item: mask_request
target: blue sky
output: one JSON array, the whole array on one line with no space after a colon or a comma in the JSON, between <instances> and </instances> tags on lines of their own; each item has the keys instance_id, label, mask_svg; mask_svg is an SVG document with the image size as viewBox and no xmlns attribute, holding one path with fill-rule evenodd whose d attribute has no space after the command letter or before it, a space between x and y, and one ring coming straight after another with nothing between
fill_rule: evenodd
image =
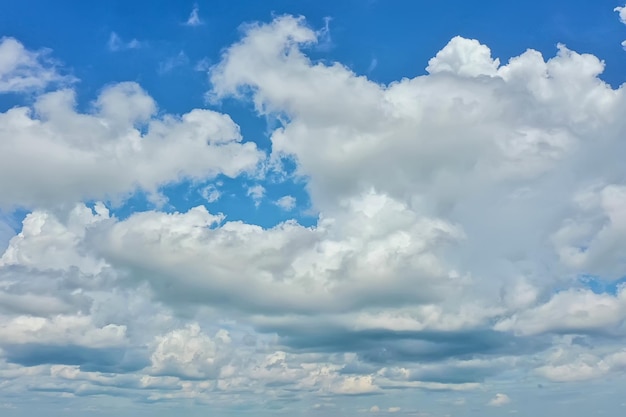
<instances>
[{"instance_id":1,"label":"blue sky","mask_svg":"<svg viewBox=\"0 0 626 417\"><path fill-rule=\"evenodd\" d=\"M578 416L623 414L626 360L626 257L625 111L626 5L611 1L484 1L478 6L467 1L284 1L257 2L103 1L14 2L0 6L0 415L14 417L45 413L52 416L290 415L315 416Z\"/></svg>"}]
</instances>

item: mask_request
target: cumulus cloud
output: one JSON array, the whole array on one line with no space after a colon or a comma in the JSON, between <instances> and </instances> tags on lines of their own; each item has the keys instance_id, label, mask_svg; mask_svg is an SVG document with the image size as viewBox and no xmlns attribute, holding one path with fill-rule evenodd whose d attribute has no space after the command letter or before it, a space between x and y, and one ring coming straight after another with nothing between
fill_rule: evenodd
<instances>
[{"instance_id":1,"label":"cumulus cloud","mask_svg":"<svg viewBox=\"0 0 626 417\"><path fill-rule=\"evenodd\" d=\"M156 375L177 376L183 378L199 379L216 378L219 374L221 366L221 357L227 356L223 352L229 350L230 338L227 331L221 330L212 338L203 333L197 324L191 324L182 329L175 330L157 339L157 346L151 357L152 365L151 372Z\"/></svg>"},{"instance_id":2,"label":"cumulus cloud","mask_svg":"<svg viewBox=\"0 0 626 417\"><path fill-rule=\"evenodd\" d=\"M16 107L0 114L0 176L0 205L45 206L71 201L91 199L122 198L139 189L154 193L159 186L185 179L206 179L221 174L233 177L246 172L253 172L263 155L251 141L243 143L238 127L229 116L207 110L195 109L184 115L157 115L156 103L138 84L128 82L110 86L104 89L93 104L93 111L85 114L75 111L75 94L69 90L61 90L41 95L32 107Z\"/></svg>"},{"instance_id":3,"label":"cumulus cloud","mask_svg":"<svg viewBox=\"0 0 626 417\"><path fill-rule=\"evenodd\" d=\"M67 83L72 81L71 77L62 75L58 72L57 63L50 58L48 50L32 51L26 49L24 45L14 38L8 37L2 37L0 40L0 93L19 92L23 92L35 90L42 90L46 87L52 84Z\"/></svg>"},{"instance_id":4,"label":"cumulus cloud","mask_svg":"<svg viewBox=\"0 0 626 417\"><path fill-rule=\"evenodd\" d=\"M227 222L216 228L206 227L221 222L222 216L210 214L204 207L197 207L186 213L169 214L149 212L134 215L125 221L104 224L93 231L99 236L91 238L105 257L121 266L128 266L154 277L154 284L165 291L160 294L168 299L191 297L202 302L220 303L227 301L231 307L274 312L340 311L375 305L386 306L432 300L442 297L446 290L463 284L459 277L439 264L436 254L439 249L459 238L459 232L453 226L430 219L421 219L404 205L383 196L369 194L354 201L352 209L338 218L328 218L316 228L306 228L294 222L287 222L270 229L237 222ZM169 289L173 279L177 282L176 290ZM421 284L407 290L411 282ZM225 246L224 240L232 243Z\"/></svg>"},{"instance_id":5,"label":"cumulus cloud","mask_svg":"<svg viewBox=\"0 0 626 417\"><path fill-rule=\"evenodd\" d=\"M293 210L296 206L296 198L292 196L288 195L287 195L278 199L275 203L277 206L286 211L290 211Z\"/></svg>"},{"instance_id":6,"label":"cumulus cloud","mask_svg":"<svg viewBox=\"0 0 626 417\"><path fill-rule=\"evenodd\" d=\"M591 351L587 351L579 349L567 349L559 348L548 357L548 363L536 369L536 373L549 380L557 382L564 382L587 381L604 377L612 373L621 372L626 368L626 350L621 349L603 356L599 356Z\"/></svg>"},{"instance_id":7,"label":"cumulus cloud","mask_svg":"<svg viewBox=\"0 0 626 417\"><path fill-rule=\"evenodd\" d=\"M589 290L568 290L557 293L546 303L514 315L496 324L495 328L499 330L511 330L528 335L548 332L565 333L592 333L605 331L609 333L622 332L623 322L626 317L626 290L625 286L620 286L616 295L606 294L597 294Z\"/></svg>"}]
</instances>

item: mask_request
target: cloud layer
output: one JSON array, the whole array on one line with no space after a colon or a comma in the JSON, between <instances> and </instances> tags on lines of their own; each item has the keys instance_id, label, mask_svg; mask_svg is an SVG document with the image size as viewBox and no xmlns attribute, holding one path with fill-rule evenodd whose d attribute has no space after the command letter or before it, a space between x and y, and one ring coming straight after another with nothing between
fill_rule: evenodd
<instances>
[{"instance_id":1,"label":"cloud layer","mask_svg":"<svg viewBox=\"0 0 626 417\"><path fill-rule=\"evenodd\" d=\"M268 24L250 24L210 70L210 99L252 102L257 113L277 122L268 153L243 136L230 115L198 108L181 115L159 113L156 101L135 82L105 86L87 109L78 110L74 91L65 87L38 93L32 105L11 108L0 114L0 208L28 210L19 233L12 237L0 260L0 384L12 396L55 392L72 398L114 396L137 402L194 403L245 410L255 406L288 412L304 407L336 413L336 400L361 401L363 412L394 414L416 412L397 393L444 392L447 403L466 404L465 393L476 395L472 404L489 414L490 407L525 407L510 381L520 380L530 387L610 378L623 385L626 291L617 281L624 276L626 233L625 99L623 87L613 88L600 78L605 65L599 58L560 46L550 59L531 49L502 63L480 41L455 37L427 63L426 74L381 86L340 63L315 62L306 53L326 32L311 29L302 17L280 16ZM319 220L311 227L292 219L265 228L200 205L189 209L135 212L121 219L111 209L139 191L157 195L165 185L204 183L197 193L213 204L223 195L210 181L220 177L256 179L246 192L259 203L276 176L304 184ZM0 93L37 90L61 81L55 66L10 37L0 42ZM274 203L286 213L296 208L299 199L283 193Z\"/></svg>"}]
</instances>

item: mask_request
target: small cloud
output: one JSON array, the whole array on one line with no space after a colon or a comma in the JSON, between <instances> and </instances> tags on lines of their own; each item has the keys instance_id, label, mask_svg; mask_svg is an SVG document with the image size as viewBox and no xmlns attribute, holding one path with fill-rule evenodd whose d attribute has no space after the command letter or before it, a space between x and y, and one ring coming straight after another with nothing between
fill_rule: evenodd
<instances>
[{"instance_id":1,"label":"small cloud","mask_svg":"<svg viewBox=\"0 0 626 417\"><path fill-rule=\"evenodd\" d=\"M380 410L381 409L377 406L375 405L373 406L368 410L373 413L378 413Z\"/></svg>"},{"instance_id":2,"label":"small cloud","mask_svg":"<svg viewBox=\"0 0 626 417\"><path fill-rule=\"evenodd\" d=\"M626 6L622 6L622 7L619 6L614 8L614 11L619 13L619 18L621 22L621 23L626 24ZM624 49L626 49L626 41L623 41L621 44Z\"/></svg>"},{"instance_id":3,"label":"small cloud","mask_svg":"<svg viewBox=\"0 0 626 417\"><path fill-rule=\"evenodd\" d=\"M453 401L452 404L456 406L461 406L466 404L466 402L465 398L460 398Z\"/></svg>"},{"instance_id":4,"label":"small cloud","mask_svg":"<svg viewBox=\"0 0 626 417\"><path fill-rule=\"evenodd\" d=\"M202 25L203 23L199 16L199 8L197 4L195 4L186 22L185 23L186 26L194 27Z\"/></svg>"},{"instance_id":5,"label":"small cloud","mask_svg":"<svg viewBox=\"0 0 626 417\"><path fill-rule=\"evenodd\" d=\"M215 186L215 185L211 184L198 191L200 194L207 202L212 203L218 201L222 194L220 190Z\"/></svg>"},{"instance_id":6,"label":"small cloud","mask_svg":"<svg viewBox=\"0 0 626 417\"><path fill-rule=\"evenodd\" d=\"M335 407L335 405L331 403L316 403L312 408L316 410L326 409Z\"/></svg>"},{"instance_id":7,"label":"small cloud","mask_svg":"<svg viewBox=\"0 0 626 417\"><path fill-rule=\"evenodd\" d=\"M401 411L401 408L399 407L389 407L388 410L389 413L395 413Z\"/></svg>"},{"instance_id":8,"label":"small cloud","mask_svg":"<svg viewBox=\"0 0 626 417\"><path fill-rule=\"evenodd\" d=\"M202 60L198 61L194 67L195 72L196 71L203 72L209 71L212 65L211 60L208 58L203 58Z\"/></svg>"},{"instance_id":9,"label":"small cloud","mask_svg":"<svg viewBox=\"0 0 626 417\"><path fill-rule=\"evenodd\" d=\"M159 64L159 73L164 74L169 72L178 67L184 66L189 63L189 59L184 51L180 51L177 55L169 58L165 61Z\"/></svg>"},{"instance_id":10,"label":"small cloud","mask_svg":"<svg viewBox=\"0 0 626 417\"><path fill-rule=\"evenodd\" d=\"M131 41L127 42L123 41L117 33L111 31L107 45L110 51L115 52L125 50L133 49L137 49L142 46L141 42L136 39L132 39Z\"/></svg>"},{"instance_id":11,"label":"small cloud","mask_svg":"<svg viewBox=\"0 0 626 417\"><path fill-rule=\"evenodd\" d=\"M614 11L619 13L619 17L621 22L625 24L626 24L626 6L621 7L619 6L614 8Z\"/></svg>"},{"instance_id":12,"label":"small cloud","mask_svg":"<svg viewBox=\"0 0 626 417\"><path fill-rule=\"evenodd\" d=\"M260 204L265 194L265 189L263 186L259 185L254 185L256 186L249 187L246 194L252 198L257 208Z\"/></svg>"},{"instance_id":13,"label":"small cloud","mask_svg":"<svg viewBox=\"0 0 626 417\"><path fill-rule=\"evenodd\" d=\"M282 197L275 202L276 205L282 209L286 211L290 211L294 209L296 205L296 200L297 199L292 196L288 195Z\"/></svg>"},{"instance_id":14,"label":"small cloud","mask_svg":"<svg viewBox=\"0 0 626 417\"><path fill-rule=\"evenodd\" d=\"M371 72L376 68L378 64L378 60L375 58L373 58L370 63L368 67L367 72Z\"/></svg>"},{"instance_id":15,"label":"small cloud","mask_svg":"<svg viewBox=\"0 0 626 417\"><path fill-rule=\"evenodd\" d=\"M169 203L169 201L168 197L161 192L155 191L157 192L151 192L146 195L146 199L158 209L162 209L165 205Z\"/></svg>"},{"instance_id":16,"label":"small cloud","mask_svg":"<svg viewBox=\"0 0 626 417\"><path fill-rule=\"evenodd\" d=\"M503 406L510 403L511 401L507 394L497 393L494 398L489 401L488 405L491 406L498 407Z\"/></svg>"},{"instance_id":17,"label":"small cloud","mask_svg":"<svg viewBox=\"0 0 626 417\"><path fill-rule=\"evenodd\" d=\"M330 21L333 20L329 17L324 17L324 27L317 32L318 40L317 49L323 51L327 51L333 48L333 44L330 32Z\"/></svg>"}]
</instances>

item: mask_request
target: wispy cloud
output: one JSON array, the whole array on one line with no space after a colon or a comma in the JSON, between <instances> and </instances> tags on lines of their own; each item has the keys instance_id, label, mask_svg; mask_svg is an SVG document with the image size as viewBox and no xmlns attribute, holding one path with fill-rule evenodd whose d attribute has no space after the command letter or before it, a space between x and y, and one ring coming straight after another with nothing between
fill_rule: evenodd
<instances>
[{"instance_id":1,"label":"wispy cloud","mask_svg":"<svg viewBox=\"0 0 626 417\"><path fill-rule=\"evenodd\" d=\"M367 70L368 73L373 71L377 67L378 63L378 62L377 58L372 58L372 60L371 60Z\"/></svg>"},{"instance_id":2,"label":"wispy cloud","mask_svg":"<svg viewBox=\"0 0 626 417\"><path fill-rule=\"evenodd\" d=\"M197 4L195 4L186 22L185 21L185 25L193 27L199 26L203 24L204 22L200 19L199 14L199 8Z\"/></svg>"},{"instance_id":3,"label":"wispy cloud","mask_svg":"<svg viewBox=\"0 0 626 417\"><path fill-rule=\"evenodd\" d=\"M75 82L74 78L59 73L57 62L53 60L49 57L48 50L30 51L26 49L22 43L15 39L10 37L0 38L0 93L13 92L24 92L36 90L41 90L52 84L65 84Z\"/></svg>"},{"instance_id":4,"label":"wispy cloud","mask_svg":"<svg viewBox=\"0 0 626 417\"><path fill-rule=\"evenodd\" d=\"M110 51L114 52L133 49L137 49L142 47L143 43L134 38L129 41L125 41L115 32L111 32L109 39L107 43L107 46Z\"/></svg>"},{"instance_id":5,"label":"wispy cloud","mask_svg":"<svg viewBox=\"0 0 626 417\"><path fill-rule=\"evenodd\" d=\"M158 72L161 74L165 74L170 72L176 68L184 66L189 64L189 59L183 50L178 53L178 54L167 59L159 64Z\"/></svg>"},{"instance_id":6,"label":"wispy cloud","mask_svg":"<svg viewBox=\"0 0 626 417\"><path fill-rule=\"evenodd\" d=\"M264 187L261 185L256 185L249 187L247 190L247 195L251 197L253 200L256 207L258 207L260 204L264 196L266 191Z\"/></svg>"},{"instance_id":7,"label":"wispy cloud","mask_svg":"<svg viewBox=\"0 0 626 417\"><path fill-rule=\"evenodd\" d=\"M209 203L213 203L217 201L221 198L222 193L216 186L216 185L211 184L199 190L200 195Z\"/></svg>"}]
</instances>

